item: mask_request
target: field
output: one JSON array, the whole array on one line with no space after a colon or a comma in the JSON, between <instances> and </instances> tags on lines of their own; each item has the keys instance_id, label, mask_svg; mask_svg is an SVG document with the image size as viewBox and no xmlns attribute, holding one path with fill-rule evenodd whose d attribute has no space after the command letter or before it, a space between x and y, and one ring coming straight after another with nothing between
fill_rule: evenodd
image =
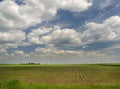
<instances>
[{"instance_id":1,"label":"field","mask_svg":"<svg viewBox=\"0 0 120 89\"><path fill-rule=\"evenodd\" d=\"M0 89L39 89L57 89L59 86L59 89L120 89L120 66L119 64L113 65L115 64L101 64L97 65L93 64L94 65L0 65ZM13 86L16 86L16 84L22 86L22 88L14 88ZM9 86L9 88L5 88L5 86ZM12 85L12 88L10 88L10 84ZM37 87L39 88L34 88ZM50 88L47 88L48 87Z\"/></svg>"}]
</instances>

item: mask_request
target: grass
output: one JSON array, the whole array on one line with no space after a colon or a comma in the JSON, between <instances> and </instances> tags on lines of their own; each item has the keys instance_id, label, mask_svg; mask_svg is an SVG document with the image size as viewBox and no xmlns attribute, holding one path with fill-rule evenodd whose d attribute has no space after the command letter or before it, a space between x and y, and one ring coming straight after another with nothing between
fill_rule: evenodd
<instances>
[{"instance_id":1,"label":"grass","mask_svg":"<svg viewBox=\"0 0 120 89\"><path fill-rule=\"evenodd\" d=\"M83 65L25 65L21 64L23 65L0 65L0 89L58 89L56 88L61 89L120 89L120 66L118 63L117 65L111 64L87 65L89 64Z\"/></svg>"},{"instance_id":2,"label":"grass","mask_svg":"<svg viewBox=\"0 0 120 89\"><path fill-rule=\"evenodd\" d=\"M0 89L120 89L120 86L118 85L103 85L105 86L101 85L76 85L72 86L68 85L48 85L44 84L46 85L38 84L34 84L30 83L28 84L24 84L17 80L6 81L4 80L5 81L0 81Z\"/></svg>"}]
</instances>

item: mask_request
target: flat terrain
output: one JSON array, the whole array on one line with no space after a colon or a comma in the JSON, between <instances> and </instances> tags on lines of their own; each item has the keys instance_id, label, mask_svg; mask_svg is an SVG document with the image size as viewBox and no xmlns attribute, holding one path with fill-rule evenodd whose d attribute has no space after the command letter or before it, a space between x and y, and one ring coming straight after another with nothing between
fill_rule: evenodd
<instances>
[{"instance_id":1,"label":"flat terrain","mask_svg":"<svg viewBox=\"0 0 120 89\"><path fill-rule=\"evenodd\" d=\"M30 83L47 84L64 85L120 85L120 65L113 65L107 64L97 65L93 64L95 65L0 65L0 80L19 80L23 82Z\"/></svg>"}]
</instances>

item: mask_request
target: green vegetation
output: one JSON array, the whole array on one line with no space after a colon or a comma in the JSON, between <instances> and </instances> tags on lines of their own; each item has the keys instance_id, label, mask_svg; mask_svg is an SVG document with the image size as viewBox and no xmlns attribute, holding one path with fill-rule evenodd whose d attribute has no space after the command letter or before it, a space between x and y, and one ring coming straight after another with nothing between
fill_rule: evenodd
<instances>
[{"instance_id":1,"label":"green vegetation","mask_svg":"<svg viewBox=\"0 0 120 89\"><path fill-rule=\"evenodd\" d=\"M38 65L32 64L34 65L25 65L21 64L23 65L0 65L0 89L58 89L56 88L63 89L120 89L120 66L118 63L117 65L111 64L102 64L96 65L98 64L89 65L85 64L87 65Z\"/></svg>"},{"instance_id":2,"label":"green vegetation","mask_svg":"<svg viewBox=\"0 0 120 89\"><path fill-rule=\"evenodd\" d=\"M0 81L0 89L120 89L120 86L118 85L103 85L105 86L99 85L75 85L77 86L73 85L75 86L65 85L49 85L35 84L30 83L28 84L24 84L17 80L6 81L4 80L5 81Z\"/></svg>"}]
</instances>

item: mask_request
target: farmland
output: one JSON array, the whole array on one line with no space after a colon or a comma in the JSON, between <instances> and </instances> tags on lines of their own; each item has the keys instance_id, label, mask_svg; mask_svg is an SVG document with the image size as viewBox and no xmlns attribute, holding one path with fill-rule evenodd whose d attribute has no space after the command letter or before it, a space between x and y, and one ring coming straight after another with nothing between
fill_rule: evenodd
<instances>
[{"instance_id":1,"label":"farmland","mask_svg":"<svg viewBox=\"0 0 120 89\"><path fill-rule=\"evenodd\" d=\"M94 87L98 85L103 86L117 86L120 85L120 70L120 65L112 65L108 64L104 65L99 65L95 64L93 65L0 65L0 80L4 82L6 82L3 80L19 80L23 83L29 84L31 83L36 84L49 85L62 86L60 85L75 86L88 86L92 85ZM97 88L100 89L107 89L105 88ZM84 88L87 89L92 89L90 88ZM116 89L116 88L111 88L112 89ZM0 83L1 85L2 83L2 82ZM118 88L117 89L119 89L120 88L120 87ZM64 89L64 88L62 88L60 89ZM66 87L65 89L68 89ZM79 89L77 88L76 88L74 89ZM47 89L46 87L45 89ZM72 89L71 87L70 89ZM96 87L95 89L97 89Z\"/></svg>"}]
</instances>

